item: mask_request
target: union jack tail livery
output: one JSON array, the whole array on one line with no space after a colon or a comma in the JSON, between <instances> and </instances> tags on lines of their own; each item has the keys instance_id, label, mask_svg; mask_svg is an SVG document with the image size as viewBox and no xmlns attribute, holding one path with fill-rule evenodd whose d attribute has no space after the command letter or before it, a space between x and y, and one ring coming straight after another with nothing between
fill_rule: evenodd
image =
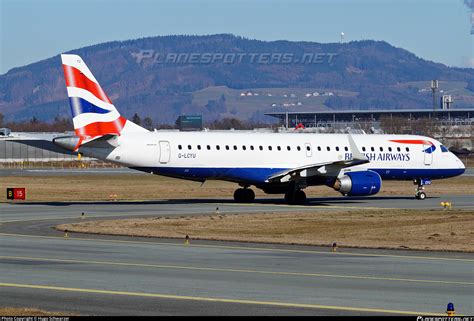
<instances>
[{"instance_id":1,"label":"union jack tail livery","mask_svg":"<svg viewBox=\"0 0 474 321\"><path fill-rule=\"evenodd\" d=\"M147 130L129 121L121 116L113 104L80 56L69 54L62 54L61 57L72 115L75 133L80 139L78 147L82 144L100 137L107 135L120 135L124 132L147 132Z\"/></svg>"}]
</instances>

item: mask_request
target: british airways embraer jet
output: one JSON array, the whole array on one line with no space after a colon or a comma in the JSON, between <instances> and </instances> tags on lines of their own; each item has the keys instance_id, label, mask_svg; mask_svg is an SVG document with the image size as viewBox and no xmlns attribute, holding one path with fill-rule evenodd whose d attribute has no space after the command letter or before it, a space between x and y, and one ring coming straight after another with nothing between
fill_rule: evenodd
<instances>
[{"instance_id":1,"label":"british airways embraer jet","mask_svg":"<svg viewBox=\"0 0 474 321\"><path fill-rule=\"evenodd\" d=\"M76 55L65 54L61 56L76 136L57 137L54 141L56 145L88 156L118 164L134 169L155 174L196 181L223 180L237 183L240 187L234 193L235 202L254 202L255 194L250 187L254 186L270 194L284 194L287 202L291 204L302 204L307 199L303 189L313 185L326 185L348 196L364 196L378 193L382 185L382 180L411 180L418 186L415 197L419 199L425 199L424 186L431 184L431 180L457 176L462 174L466 168L460 160L438 141L429 137L406 135L355 135L339 134L224 132L173 132L149 131L122 117L81 58Z\"/></svg>"}]
</instances>

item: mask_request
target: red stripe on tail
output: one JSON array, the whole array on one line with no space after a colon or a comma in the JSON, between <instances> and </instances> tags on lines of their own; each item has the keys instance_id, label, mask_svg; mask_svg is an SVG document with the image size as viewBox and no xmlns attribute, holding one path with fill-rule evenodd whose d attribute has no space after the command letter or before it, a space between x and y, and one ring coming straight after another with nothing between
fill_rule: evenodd
<instances>
[{"instance_id":1,"label":"red stripe on tail","mask_svg":"<svg viewBox=\"0 0 474 321\"><path fill-rule=\"evenodd\" d=\"M101 136L109 134L115 134L120 135L121 132L127 120L122 117L118 117L115 121L109 122L98 122L92 123L83 127L75 129L75 134L81 137L85 136L94 137Z\"/></svg>"},{"instance_id":2,"label":"red stripe on tail","mask_svg":"<svg viewBox=\"0 0 474 321\"><path fill-rule=\"evenodd\" d=\"M105 102L112 104L112 103L99 84L96 83L91 80L80 71L72 66L67 65L63 65L63 68L66 82L66 86L71 87L75 87L83 89L90 92L95 96Z\"/></svg>"}]
</instances>

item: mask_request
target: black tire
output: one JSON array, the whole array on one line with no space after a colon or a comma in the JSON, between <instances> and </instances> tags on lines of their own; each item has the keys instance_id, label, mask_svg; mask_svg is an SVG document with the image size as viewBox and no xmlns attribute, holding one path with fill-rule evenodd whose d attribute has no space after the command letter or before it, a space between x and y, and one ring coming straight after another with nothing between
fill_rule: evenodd
<instances>
[{"instance_id":1,"label":"black tire","mask_svg":"<svg viewBox=\"0 0 474 321\"><path fill-rule=\"evenodd\" d=\"M233 197L235 202L239 203L243 202L244 198L244 189L240 188L239 188L235 190Z\"/></svg>"},{"instance_id":2,"label":"black tire","mask_svg":"<svg viewBox=\"0 0 474 321\"><path fill-rule=\"evenodd\" d=\"M297 190L295 193L295 204L302 205L306 203L306 196L305 192L301 190Z\"/></svg>"},{"instance_id":3,"label":"black tire","mask_svg":"<svg viewBox=\"0 0 474 321\"><path fill-rule=\"evenodd\" d=\"M418 199L421 200L425 200L426 198L426 194L424 192L420 192L418 195Z\"/></svg>"},{"instance_id":4,"label":"black tire","mask_svg":"<svg viewBox=\"0 0 474 321\"><path fill-rule=\"evenodd\" d=\"M255 194L253 190L251 189L245 188L238 188L240 189L236 189L234 193L234 201L238 203L250 203L254 201L255 199Z\"/></svg>"},{"instance_id":5,"label":"black tire","mask_svg":"<svg viewBox=\"0 0 474 321\"><path fill-rule=\"evenodd\" d=\"M301 205L305 204L306 200L306 195L304 191L300 190L293 191L292 189L292 191L288 191L285 195L285 200L288 204L293 205Z\"/></svg>"},{"instance_id":6,"label":"black tire","mask_svg":"<svg viewBox=\"0 0 474 321\"><path fill-rule=\"evenodd\" d=\"M245 198L245 202L247 203L251 203L255 201L255 194L253 190L248 188L243 190L245 193L244 192Z\"/></svg>"}]
</instances>

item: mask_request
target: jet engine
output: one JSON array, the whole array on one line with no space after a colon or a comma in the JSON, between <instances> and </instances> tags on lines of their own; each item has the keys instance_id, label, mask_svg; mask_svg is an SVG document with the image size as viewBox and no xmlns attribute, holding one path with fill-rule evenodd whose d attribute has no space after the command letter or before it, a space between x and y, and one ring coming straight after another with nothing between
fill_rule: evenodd
<instances>
[{"instance_id":1,"label":"jet engine","mask_svg":"<svg viewBox=\"0 0 474 321\"><path fill-rule=\"evenodd\" d=\"M382 185L382 180L379 174L373 171L368 170L364 171L349 172L345 173L342 177L337 178L333 186L334 189L338 191L344 195L353 196L362 196L373 195L379 192Z\"/></svg>"}]
</instances>

